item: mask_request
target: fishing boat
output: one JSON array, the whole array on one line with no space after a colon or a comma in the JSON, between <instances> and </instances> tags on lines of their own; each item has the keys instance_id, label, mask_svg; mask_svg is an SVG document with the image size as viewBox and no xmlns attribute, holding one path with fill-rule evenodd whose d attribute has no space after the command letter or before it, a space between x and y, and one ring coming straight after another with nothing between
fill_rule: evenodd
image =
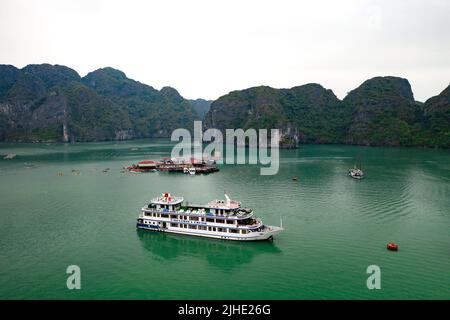
<instances>
[{"instance_id":1,"label":"fishing boat","mask_svg":"<svg viewBox=\"0 0 450 320\"><path fill-rule=\"evenodd\" d=\"M13 153L8 153L3 159L7 160L14 159L17 155Z\"/></svg>"},{"instance_id":2,"label":"fishing boat","mask_svg":"<svg viewBox=\"0 0 450 320\"><path fill-rule=\"evenodd\" d=\"M361 161L359 167L359 169L355 164L353 168L349 169L349 176L355 179L363 179L364 177L364 172L362 170Z\"/></svg>"},{"instance_id":3,"label":"fishing boat","mask_svg":"<svg viewBox=\"0 0 450 320\"><path fill-rule=\"evenodd\" d=\"M152 199L149 204L142 208L139 216L137 220L137 228L155 231L212 238L228 240L246 241L267 240L272 240L274 236L283 230L281 221L279 226L273 226L265 225L261 219L255 217L252 209L242 207L240 201L232 200L225 193L225 200L213 200L204 205L188 203L184 203L184 198L173 196L169 193L163 193L162 196Z\"/></svg>"},{"instance_id":4,"label":"fishing boat","mask_svg":"<svg viewBox=\"0 0 450 320\"><path fill-rule=\"evenodd\" d=\"M349 170L349 176L350 176L355 179L362 179L364 178L364 174L362 170L356 167Z\"/></svg>"}]
</instances>

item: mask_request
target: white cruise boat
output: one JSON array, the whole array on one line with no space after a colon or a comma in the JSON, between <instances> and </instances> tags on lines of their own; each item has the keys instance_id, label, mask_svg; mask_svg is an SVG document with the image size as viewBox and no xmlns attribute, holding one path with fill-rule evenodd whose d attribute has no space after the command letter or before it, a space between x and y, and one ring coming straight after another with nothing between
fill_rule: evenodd
<instances>
[{"instance_id":1,"label":"white cruise boat","mask_svg":"<svg viewBox=\"0 0 450 320\"><path fill-rule=\"evenodd\" d=\"M184 197L177 197L173 196L168 193L163 193L162 196L152 199L149 205L142 208L137 223L137 228L163 232L231 240L249 241L260 240L272 240L274 236L284 229L280 226L270 226L264 225L260 219L255 218L251 209L241 207L241 202L232 200L225 194L226 200L214 200L204 205L193 204L189 203L184 204Z\"/></svg>"}]
</instances>

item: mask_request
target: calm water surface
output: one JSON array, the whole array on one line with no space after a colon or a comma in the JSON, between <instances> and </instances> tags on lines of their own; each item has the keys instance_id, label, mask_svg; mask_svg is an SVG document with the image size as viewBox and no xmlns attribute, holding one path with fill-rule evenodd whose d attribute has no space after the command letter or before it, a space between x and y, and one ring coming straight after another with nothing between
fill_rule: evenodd
<instances>
[{"instance_id":1,"label":"calm water surface","mask_svg":"<svg viewBox=\"0 0 450 320\"><path fill-rule=\"evenodd\" d=\"M224 165L220 172L205 176L189 176L165 173L131 174L121 172L121 168L144 159L159 159L170 154L171 142L160 140L65 145L0 144L0 154L17 153L15 160L0 160L0 299L450 299L450 151L355 147L347 146L304 146L297 150L281 150L280 171L276 176L259 176L259 166L243 165ZM266 223L278 225L281 214L286 231L272 242L240 243L137 231L134 224L140 207L153 197L165 191L184 196L188 201L201 202L223 197L223 190L253 209ZM72 263L81 267L81 290L67 290L65 269ZM381 267L381 290L368 290L366 286L366 268L373 263ZM348 178L347 171L358 157L362 158L366 179L359 181ZM387 242L397 242L401 248L397 253L384 249ZM300 181L292 181L292 176L298 176ZM78 175L71 170L81 170Z\"/></svg>"}]
</instances>

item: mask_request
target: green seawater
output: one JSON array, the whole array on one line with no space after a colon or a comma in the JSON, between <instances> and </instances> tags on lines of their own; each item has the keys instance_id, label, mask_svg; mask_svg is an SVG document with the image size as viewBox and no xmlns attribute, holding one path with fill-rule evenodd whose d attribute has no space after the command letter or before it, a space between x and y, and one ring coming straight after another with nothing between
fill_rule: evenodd
<instances>
[{"instance_id":1,"label":"green seawater","mask_svg":"<svg viewBox=\"0 0 450 320\"><path fill-rule=\"evenodd\" d=\"M165 140L142 140L138 141L80 144L0 144L0 154L17 153L14 160L0 160L0 299L450 299L450 152L443 150L396 148L381 148L327 145L306 145L297 150L280 150L280 172L273 176L260 176L259 165L221 165L218 173L200 176L165 173L132 174L121 172L123 167L144 159L159 159L170 154L172 144ZM203 203L223 196L224 190L255 212L266 224L279 225L281 215L285 230L271 242L239 243L136 230L135 223L140 208L152 198L167 190L190 201ZM81 290L68 290L66 269L70 264L81 267ZM366 285L368 265L378 265L381 269L381 290L369 290ZM366 177L363 181L350 179L346 174L357 158L361 158ZM399 252L386 251L387 242L399 243Z\"/></svg>"}]
</instances>

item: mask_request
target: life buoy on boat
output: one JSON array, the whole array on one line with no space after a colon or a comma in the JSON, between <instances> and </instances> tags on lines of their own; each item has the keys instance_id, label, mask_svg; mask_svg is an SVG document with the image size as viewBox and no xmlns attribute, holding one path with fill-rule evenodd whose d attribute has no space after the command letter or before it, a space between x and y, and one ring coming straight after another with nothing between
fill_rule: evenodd
<instances>
[{"instance_id":1,"label":"life buoy on boat","mask_svg":"<svg viewBox=\"0 0 450 320\"><path fill-rule=\"evenodd\" d=\"M387 245L387 249L393 251L397 251L398 249L398 245L394 243L388 243Z\"/></svg>"}]
</instances>

